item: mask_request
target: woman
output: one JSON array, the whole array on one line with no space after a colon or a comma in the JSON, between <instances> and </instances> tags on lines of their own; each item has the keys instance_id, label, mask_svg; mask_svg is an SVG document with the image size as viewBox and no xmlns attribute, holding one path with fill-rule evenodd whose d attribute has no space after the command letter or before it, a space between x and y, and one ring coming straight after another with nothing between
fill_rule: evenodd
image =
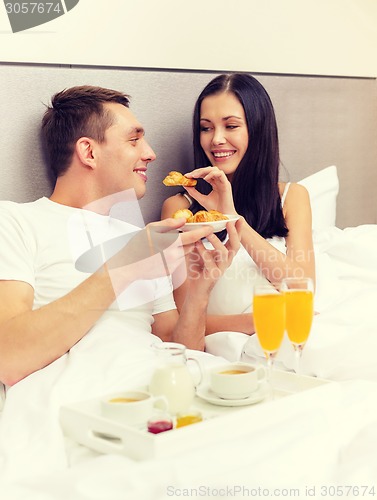
<instances>
[{"instance_id":1,"label":"woman","mask_svg":"<svg viewBox=\"0 0 377 500\"><path fill-rule=\"evenodd\" d=\"M162 218L170 217L177 209L188 208L192 211L216 209L224 213L241 215L240 225L242 247L231 266L212 291L208 311L207 334L222 330L234 330L249 334L255 333L251 312L253 288L257 282L276 284L285 276L308 276L315 280L315 269L312 236L312 226L310 202L307 190L299 184L279 182L279 150L277 124L272 103L264 87L251 75L234 73L217 76L202 91L195 105L193 122L195 167L200 167L185 175L198 179L198 186L185 188L187 192L178 194L167 199L162 206ZM178 308L183 300L185 289L184 285L174 292ZM209 164L217 166L202 167Z\"/></svg>"}]
</instances>

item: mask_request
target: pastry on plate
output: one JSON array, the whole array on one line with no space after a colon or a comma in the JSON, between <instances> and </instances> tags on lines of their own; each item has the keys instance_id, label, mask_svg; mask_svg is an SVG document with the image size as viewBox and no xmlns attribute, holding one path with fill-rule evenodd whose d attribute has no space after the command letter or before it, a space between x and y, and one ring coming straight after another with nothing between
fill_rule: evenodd
<instances>
[{"instance_id":1,"label":"pastry on plate","mask_svg":"<svg viewBox=\"0 0 377 500\"><path fill-rule=\"evenodd\" d=\"M208 211L203 210L199 211L195 214L193 216L188 222L194 222L199 223L212 222L222 220L228 220L227 216L217 211L213 210L209 211Z\"/></svg>"},{"instance_id":2,"label":"pastry on plate","mask_svg":"<svg viewBox=\"0 0 377 500\"><path fill-rule=\"evenodd\" d=\"M207 211L205 210L198 211L195 215L188 209L180 209L173 213L172 218L185 218L187 223L200 223L215 222L223 220L230 220L227 216L218 211L214 210Z\"/></svg>"},{"instance_id":3,"label":"pastry on plate","mask_svg":"<svg viewBox=\"0 0 377 500\"><path fill-rule=\"evenodd\" d=\"M172 171L164 178L163 183L166 186L194 186L198 183L196 179L191 179L176 171Z\"/></svg>"},{"instance_id":4,"label":"pastry on plate","mask_svg":"<svg viewBox=\"0 0 377 500\"><path fill-rule=\"evenodd\" d=\"M193 213L188 209L178 209L172 216L172 218L185 218L187 223L191 221L189 220L193 217Z\"/></svg>"},{"instance_id":5,"label":"pastry on plate","mask_svg":"<svg viewBox=\"0 0 377 500\"><path fill-rule=\"evenodd\" d=\"M210 210L209 213L210 213L212 218L210 219L213 221L224 220L228 220L228 217L220 212L216 210Z\"/></svg>"}]
</instances>

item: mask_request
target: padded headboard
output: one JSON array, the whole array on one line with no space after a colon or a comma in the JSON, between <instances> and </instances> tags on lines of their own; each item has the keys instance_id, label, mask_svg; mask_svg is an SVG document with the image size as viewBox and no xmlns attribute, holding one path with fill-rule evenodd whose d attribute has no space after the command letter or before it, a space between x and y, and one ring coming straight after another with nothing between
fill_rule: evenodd
<instances>
[{"instance_id":1,"label":"padded headboard","mask_svg":"<svg viewBox=\"0 0 377 500\"><path fill-rule=\"evenodd\" d=\"M147 137L158 157L149 169L149 191L140 204L146 222L158 219L162 201L173 193L172 188L167 188L160 182L170 169L185 171L192 169L191 120L194 102L204 85L218 73L186 71L35 65L0 64L1 162L0 198L18 201L29 201L51 193L51 186L46 171L40 140L40 123L43 112L52 94L67 87L86 84L105 86L121 90L131 95L131 109L145 126ZM281 147L282 179L296 181L329 165L337 165L340 183L337 210L337 226L344 227L377 222L377 206L375 192L377 184L377 84L375 79L254 74L268 90L274 104L278 121Z\"/></svg>"}]
</instances>

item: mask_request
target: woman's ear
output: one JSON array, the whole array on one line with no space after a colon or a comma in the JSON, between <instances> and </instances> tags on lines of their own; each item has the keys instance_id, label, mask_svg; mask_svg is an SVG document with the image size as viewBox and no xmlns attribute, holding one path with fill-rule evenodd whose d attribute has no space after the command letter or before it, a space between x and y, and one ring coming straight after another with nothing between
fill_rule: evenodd
<instances>
[{"instance_id":1,"label":"woman's ear","mask_svg":"<svg viewBox=\"0 0 377 500\"><path fill-rule=\"evenodd\" d=\"M85 165L91 168L95 168L96 164L94 154L94 143L93 139L86 137L81 137L76 143L75 150L76 148L76 153L81 162Z\"/></svg>"}]
</instances>

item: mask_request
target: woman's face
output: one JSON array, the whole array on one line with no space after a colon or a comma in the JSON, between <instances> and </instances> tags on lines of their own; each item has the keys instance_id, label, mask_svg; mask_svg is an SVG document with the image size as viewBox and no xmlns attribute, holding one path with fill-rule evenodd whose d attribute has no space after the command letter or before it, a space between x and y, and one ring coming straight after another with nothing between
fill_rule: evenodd
<instances>
[{"instance_id":1,"label":"woman's face","mask_svg":"<svg viewBox=\"0 0 377 500\"><path fill-rule=\"evenodd\" d=\"M238 99L233 93L227 92L222 93L209 96L202 100L200 112L200 143L207 157L212 165L215 165L223 171L230 179L237 168L247 149L248 145L248 132L244 110L242 105Z\"/></svg>"}]
</instances>

